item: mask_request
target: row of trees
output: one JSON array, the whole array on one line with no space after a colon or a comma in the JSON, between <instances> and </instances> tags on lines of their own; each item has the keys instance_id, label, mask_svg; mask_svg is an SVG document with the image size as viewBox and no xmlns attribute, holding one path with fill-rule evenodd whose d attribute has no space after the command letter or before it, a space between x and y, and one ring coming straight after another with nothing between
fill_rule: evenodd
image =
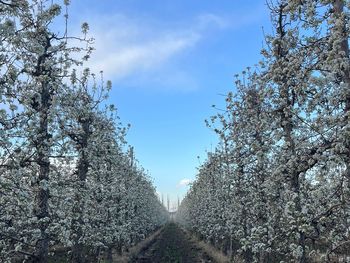
<instances>
[{"instance_id":1,"label":"row of trees","mask_svg":"<svg viewBox=\"0 0 350 263\"><path fill-rule=\"evenodd\" d=\"M267 3L270 8L274 32L266 37L266 48L262 50L263 58L256 69L247 69L235 81L236 94L229 93L226 98L226 110L212 117L207 123L220 136L220 142L215 151L209 154L189 192L182 202L176 219L185 226L227 253L246 262L331 262L349 253L350 241L350 93L349 19L350 2L342 0L275 0Z\"/></svg>"},{"instance_id":2,"label":"row of trees","mask_svg":"<svg viewBox=\"0 0 350 263\"><path fill-rule=\"evenodd\" d=\"M82 24L82 37L69 36L66 28L56 28L60 24L61 10L67 10L70 1L65 1L63 5L44 0L5 0L0 2L0 188L0 262L15 262L23 259L27 262L48 262L50 255L58 253L69 255L73 262L96 261L102 255L111 262L113 251L121 252L131 245L136 243L165 222L168 214L159 201L151 181L144 170L138 166L134 159L132 147L128 147L124 139L127 127L121 125L113 105L108 105L106 101L111 85L109 81L105 82L102 75L96 76L87 69L82 70L84 60L88 59L92 49L91 45L94 40L87 38L88 24ZM67 13L61 17L67 22L68 17Z\"/></svg>"}]
</instances>

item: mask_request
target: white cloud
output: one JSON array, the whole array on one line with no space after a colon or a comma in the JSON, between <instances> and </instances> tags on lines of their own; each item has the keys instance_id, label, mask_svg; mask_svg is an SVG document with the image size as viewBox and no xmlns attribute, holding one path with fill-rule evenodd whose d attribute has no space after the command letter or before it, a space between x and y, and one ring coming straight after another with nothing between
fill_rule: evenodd
<instances>
[{"instance_id":1,"label":"white cloud","mask_svg":"<svg viewBox=\"0 0 350 263\"><path fill-rule=\"evenodd\" d=\"M192 25L184 24L181 26L165 26L161 23L131 19L121 14L110 17L97 17L90 19L91 29L91 34L95 39L95 50L92 55L90 60L86 65L90 67L94 73L103 70L106 78L116 81L132 76L132 77L157 70L162 70L164 66L171 64L172 59L196 46L201 39L205 36L207 29L215 27L222 28L224 21L219 17L212 14L207 14L199 16L192 21ZM176 74L178 76L184 74Z\"/></svg>"},{"instance_id":2,"label":"white cloud","mask_svg":"<svg viewBox=\"0 0 350 263\"><path fill-rule=\"evenodd\" d=\"M160 66L168 61L172 57L183 50L192 46L198 41L199 36L195 34L188 34L190 35L176 36L161 36L157 39L142 42L134 44L127 44L123 46L116 47L110 46L106 48L100 42L104 42L103 37L99 38L97 42L97 50L89 65L92 69L92 70L97 72L103 70L106 76L115 80L118 80L140 71L145 71L153 69Z\"/></svg>"},{"instance_id":3,"label":"white cloud","mask_svg":"<svg viewBox=\"0 0 350 263\"><path fill-rule=\"evenodd\" d=\"M181 182L178 183L178 187L183 187L188 186L191 182L192 184L192 180L187 178L185 178L179 181Z\"/></svg>"}]
</instances>

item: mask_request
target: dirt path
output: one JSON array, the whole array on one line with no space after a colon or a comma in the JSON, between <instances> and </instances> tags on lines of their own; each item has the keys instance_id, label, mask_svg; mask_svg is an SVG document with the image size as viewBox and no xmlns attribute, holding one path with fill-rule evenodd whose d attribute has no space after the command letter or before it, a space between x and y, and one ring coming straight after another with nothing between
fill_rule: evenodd
<instances>
[{"instance_id":1,"label":"dirt path","mask_svg":"<svg viewBox=\"0 0 350 263\"><path fill-rule=\"evenodd\" d=\"M157 237L145 248L141 251L139 255L129 262L152 263L187 263L214 262L206 253L201 250L193 243L182 229L173 223L169 223Z\"/></svg>"}]
</instances>

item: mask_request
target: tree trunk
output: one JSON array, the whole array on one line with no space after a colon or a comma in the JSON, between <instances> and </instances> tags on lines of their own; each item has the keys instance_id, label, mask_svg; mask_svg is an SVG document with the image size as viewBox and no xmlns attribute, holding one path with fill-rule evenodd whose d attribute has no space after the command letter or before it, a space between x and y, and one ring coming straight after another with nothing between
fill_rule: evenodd
<instances>
[{"instance_id":1,"label":"tree trunk","mask_svg":"<svg viewBox=\"0 0 350 263\"><path fill-rule=\"evenodd\" d=\"M123 250L122 243L121 240L119 243L118 241L117 247L117 251L118 255L122 256L121 255L123 254Z\"/></svg>"},{"instance_id":2,"label":"tree trunk","mask_svg":"<svg viewBox=\"0 0 350 263\"><path fill-rule=\"evenodd\" d=\"M38 191L36 197L36 207L35 214L39 222L40 236L36 246L36 255L39 263L43 263L48 261L48 257L49 237L46 231L49 225L49 219L50 219L48 203L49 197L49 191L48 187L50 168L50 163L49 159L50 151L50 142L51 136L48 131L48 123L49 111L51 104L50 88L47 83L42 83L41 94L41 104L35 108L39 114L39 128L35 144L37 152L37 159L36 161L39 166L39 173L37 183Z\"/></svg>"},{"instance_id":3,"label":"tree trunk","mask_svg":"<svg viewBox=\"0 0 350 263\"><path fill-rule=\"evenodd\" d=\"M83 236L83 229L82 227L84 223L84 201L82 195L85 191L85 184L87 176L89 166L89 162L88 157L86 152L87 150L90 133L90 119L82 119L80 122L83 132L78 142L80 154L77 171L78 179L78 185L80 189L76 189L76 197L74 211L77 216L73 223L73 231L76 236L75 237L74 244L72 250L72 262L77 263L85 263L84 247L81 239Z\"/></svg>"},{"instance_id":4,"label":"tree trunk","mask_svg":"<svg viewBox=\"0 0 350 263\"><path fill-rule=\"evenodd\" d=\"M286 76L282 76L278 84L280 85L279 90L279 95L281 100L280 117L280 125L283 131L283 135L285 142L286 147L285 152L289 158L296 157L296 148L295 141L293 137L293 132L294 128L293 121L293 114L291 110L294 106L294 101L291 97L293 96L293 87L288 86ZM291 167L287 164L284 169L286 177L289 182L289 190L297 196L293 199L296 211L300 215L302 211L301 201L300 196L300 175L294 162ZM278 26L277 31L279 35L280 41L282 43L286 35L284 21L283 21L285 5L280 4L279 11ZM305 234L302 230L298 230L299 237L297 242L302 249L302 254L299 260L300 263L306 263L306 253ZM278 47L277 58L281 63L285 59L288 54L288 50L285 50L281 44ZM283 67L282 63L278 67Z\"/></svg>"},{"instance_id":5,"label":"tree trunk","mask_svg":"<svg viewBox=\"0 0 350 263\"><path fill-rule=\"evenodd\" d=\"M113 250L111 246L109 246L107 250L107 257L106 259L107 263L113 263Z\"/></svg>"}]
</instances>

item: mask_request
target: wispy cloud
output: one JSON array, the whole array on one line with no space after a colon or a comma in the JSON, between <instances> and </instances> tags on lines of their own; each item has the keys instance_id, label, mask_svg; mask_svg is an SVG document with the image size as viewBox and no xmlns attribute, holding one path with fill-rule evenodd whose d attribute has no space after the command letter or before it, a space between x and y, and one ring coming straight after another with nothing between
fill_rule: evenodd
<instances>
[{"instance_id":1,"label":"wispy cloud","mask_svg":"<svg viewBox=\"0 0 350 263\"><path fill-rule=\"evenodd\" d=\"M181 187L183 187L187 186L192 183L192 180L187 178L185 178L181 180L180 181L177 186L180 188Z\"/></svg>"},{"instance_id":2,"label":"wispy cloud","mask_svg":"<svg viewBox=\"0 0 350 263\"><path fill-rule=\"evenodd\" d=\"M147 24L147 21L143 21L130 19L123 15L119 14L112 17L105 18L95 17L91 23L92 27L91 32L95 39L95 49L91 61L86 64L94 71L97 72L103 70L107 78L111 78L116 81L123 79L132 75L150 71L161 68L172 61L176 56L196 46L203 38L207 29L214 27L222 28L225 22L218 16L211 14L207 14L199 16L195 19L191 26L186 25L164 28L161 24L153 23Z\"/></svg>"},{"instance_id":3,"label":"wispy cloud","mask_svg":"<svg viewBox=\"0 0 350 263\"><path fill-rule=\"evenodd\" d=\"M119 47L110 45L106 47L106 46L102 44L103 38L96 35L98 39L96 45L97 50L93 62L89 65L94 71L103 70L108 77L112 77L114 80L118 80L140 71L144 71L151 70L165 63L178 53L185 49L193 46L199 39L199 35L195 33L190 34L176 35L168 35L160 36L156 39L152 40L143 40L138 43L132 44L127 44Z\"/></svg>"}]
</instances>

